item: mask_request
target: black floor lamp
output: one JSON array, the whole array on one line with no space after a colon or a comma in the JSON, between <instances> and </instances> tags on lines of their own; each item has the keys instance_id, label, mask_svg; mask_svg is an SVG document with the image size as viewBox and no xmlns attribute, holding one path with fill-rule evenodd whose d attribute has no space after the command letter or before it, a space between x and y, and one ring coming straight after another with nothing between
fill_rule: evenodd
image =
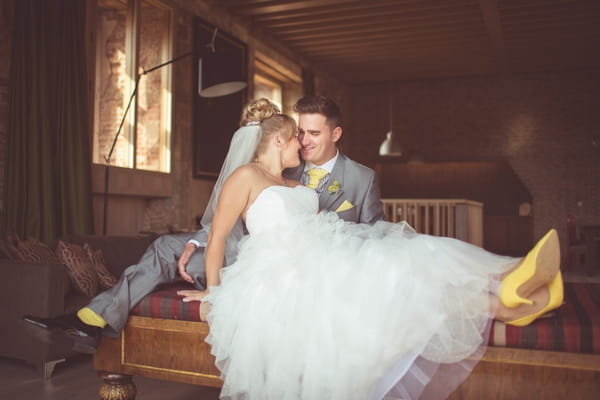
<instances>
[{"instance_id":1,"label":"black floor lamp","mask_svg":"<svg viewBox=\"0 0 600 400\"><path fill-rule=\"evenodd\" d=\"M105 237L107 230L108 204L109 174L111 158L117 141L120 134L127 115L134 98L136 96L139 83L142 76L193 54L189 52L176 57L170 60L149 69L142 69L142 72L137 75L135 82L133 91L130 96L129 100L108 153L104 158L106 162L105 169L103 215L103 225L102 232ZM206 88L202 87L201 73L202 57L200 57L199 62L200 74L198 93L202 97L219 97L232 94L244 89L248 84L243 81L232 81L216 84ZM218 29L215 28L210 42L203 46L203 52L202 56L207 57L216 52L215 41Z\"/></svg>"}]
</instances>

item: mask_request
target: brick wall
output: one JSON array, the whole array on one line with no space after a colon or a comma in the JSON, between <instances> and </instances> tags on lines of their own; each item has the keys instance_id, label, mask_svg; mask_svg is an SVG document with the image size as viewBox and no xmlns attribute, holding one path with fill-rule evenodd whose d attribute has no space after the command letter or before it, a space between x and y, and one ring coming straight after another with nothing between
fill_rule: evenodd
<instances>
[{"instance_id":1,"label":"brick wall","mask_svg":"<svg viewBox=\"0 0 600 400\"><path fill-rule=\"evenodd\" d=\"M430 161L485 160L507 160L531 193L533 199L534 233L537 238L550 227L558 227L564 235L567 214L573 214L581 221L600 224L600 149L597 144L600 130L600 70L580 71L482 78L449 79L398 83L391 86L385 85L358 86L351 89L351 105L346 113L349 117L344 140L350 139L349 153L366 164L373 164L380 144L389 128L389 93L393 93L393 129L408 156Z\"/></svg>"}]
</instances>

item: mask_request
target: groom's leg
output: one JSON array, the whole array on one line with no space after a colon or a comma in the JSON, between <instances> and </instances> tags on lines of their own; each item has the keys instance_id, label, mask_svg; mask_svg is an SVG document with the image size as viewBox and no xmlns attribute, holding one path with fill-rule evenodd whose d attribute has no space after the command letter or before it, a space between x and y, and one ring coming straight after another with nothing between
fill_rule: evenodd
<instances>
[{"instance_id":1,"label":"groom's leg","mask_svg":"<svg viewBox=\"0 0 600 400\"><path fill-rule=\"evenodd\" d=\"M127 268L123 273L114 287L96 296L87 307L102 317L108 323L103 332L110 336L116 336L122 331L126 323L131 309L144 297L153 291L158 284L173 282L178 275L177 261L185 245L193 234L185 233L184 234L166 235L157 238L148 248L138 263Z\"/></svg>"}]
</instances>

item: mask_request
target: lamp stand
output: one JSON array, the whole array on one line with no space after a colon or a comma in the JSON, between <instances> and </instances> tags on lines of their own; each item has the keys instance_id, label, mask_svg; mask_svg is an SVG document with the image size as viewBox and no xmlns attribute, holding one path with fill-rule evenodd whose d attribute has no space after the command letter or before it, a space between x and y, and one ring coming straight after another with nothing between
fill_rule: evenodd
<instances>
[{"instance_id":1,"label":"lamp stand","mask_svg":"<svg viewBox=\"0 0 600 400\"><path fill-rule=\"evenodd\" d=\"M104 158L106 162L105 168L104 185L103 223L102 234L106 237L107 229L108 205L109 177L109 169L112 155L117 141L120 134L127 115L134 98L136 96L139 83L142 76L193 54L192 52L188 52L163 63L146 70L142 68L142 72L137 75L133 91L130 97L109 151ZM247 82L237 81L233 81L216 84L204 89L199 87L199 95L203 97L220 97L235 93L243 89L247 86ZM213 34L210 42L203 46L211 50L209 54L216 52L215 41L218 29L214 28Z\"/></svg>"},{"instance_id":2,"label":"lamp stand","mask_svg":"<svg viewBox=\"0 0 600 400\"><path fill-rule=\"evenodd\" d=\"M138 74L135 82L133 91L130 96L127 106L124 112L118 128L113 140L112 144L108 153L104 158L106 163L105 168L104 183L103 216L103 224L102 233L105 237L107 233L108 203L109 179L110 163L113 152L133 100L137 93L137 91L141 77L155 70L163 67L181 59L191 55L192 53L188 52L161 64L155 66L147 70L142 68L142 72Z\"/></svg>"}]
</instances>

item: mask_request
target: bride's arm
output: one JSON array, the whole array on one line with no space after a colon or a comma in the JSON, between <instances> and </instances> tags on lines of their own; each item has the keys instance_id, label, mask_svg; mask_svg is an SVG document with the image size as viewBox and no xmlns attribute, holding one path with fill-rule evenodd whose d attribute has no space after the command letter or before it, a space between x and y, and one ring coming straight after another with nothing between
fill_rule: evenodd
<instances>
[{"instance_id":1,"label":"bride's arm","mask_svg":"<svg viewBox=\"0 0 600 400\"><path fill-rule=\"evenodd\" d=\"M227 237L237 221L242 215L248 205L251 186L254 177L252 171L248 168L242 167L237 170L226 181L221 191L208 237L205 255L205 266L207 282L207 287L218 285L220 283L219 272L224 261L225 245Z\"/></svg>"},{"instance_id":2,"label":"bride's arm","mask_svg":"<svg viewBox=\"0 0 600 400\"><path fill-rule=\"evenodd\" d=\"M178 294L186 296L184 301L199 300L207 294L211 286L216 286L220 284L220 269L222 268L224 259L226 238L248 205L250 191L253 180L252 171L245 167L241 167L232 174L225 182L221 191L208 237L205 255L205 271L206 275L207 289L203 291L179 291Z\"/></svg>"}]
</instances>

